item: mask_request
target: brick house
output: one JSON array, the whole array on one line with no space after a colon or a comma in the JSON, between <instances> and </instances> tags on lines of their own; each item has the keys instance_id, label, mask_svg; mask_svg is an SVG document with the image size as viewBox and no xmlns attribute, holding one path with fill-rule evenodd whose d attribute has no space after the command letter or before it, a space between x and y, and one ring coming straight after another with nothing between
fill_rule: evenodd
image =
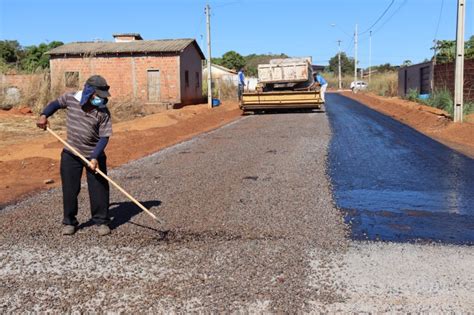
<instances>
[{"instance_id":1,"label":"brick house","mask_svg":"<svg viewBox=\"0 0 474 315\"><path fill-rule=\"evenodd\" d=\"M112 100L132 100L139 101L149 104L162 104L181 105L197 103L202 101L202 61L205 57L195 39L150 40L143 40L140 34L114 34L115 42L76 42L63 45L49 51L50 59L51 87L59 86L65 89L80 89L87 78L94 73L104 76L111 87Z\"/></svg>"}]
</instances>

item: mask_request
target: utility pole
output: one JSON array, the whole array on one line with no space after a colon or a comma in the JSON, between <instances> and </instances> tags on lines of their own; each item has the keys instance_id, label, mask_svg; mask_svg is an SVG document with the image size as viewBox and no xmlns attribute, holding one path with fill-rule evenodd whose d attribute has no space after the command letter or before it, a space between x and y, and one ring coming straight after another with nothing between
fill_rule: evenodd
<instances>
[{"instance_id":1,"label":"utility pole","mask_svg":"<svg viewBox=\"0 0 474 315\"><path fill-rule=\"evenodd\" d=\"M207 35L208 57L207 64L208 76L207 80L208 92L208 107L212 109L212 84L211 63L211 43L210 22L210 8L209 4L207 4L205 10L206 15L207 31Z\"/></svg>"},{"instance_id":2,"label":"utility pole","mask_svg":"<svg viewBox=\"0 0 474 315\"><path fill-rule=\"evenodd\" d=\"M356 23L355 27L354 40L355 49L354 66L354 81L357 81L357 63L358 63L357 59L357 55L358 39L358 29L357 31L358 26Z\"/></svg>"},{"instance_id":3,"label":"utility pole","mask_svg":"<svg viewBox=\"0 0 474 315\"><path fill-rule=\"evenodd\" d=\"M431 64L431 68L430 83L431 93L435 92L434 91L434 74L435 68L437 61L437 42L435 38L433 41L433 49L434 51L433 60Z\"/></svg>"},{"instance_id":4,"label":"utility pole","mask_svg":"<svg viewBox=\"0 0 474 315\"><path fill-rule=\"evenodd\" d=\"M369 76L368 82L370 87L371 75L371 66L372 44L372 31L370 31L369 34L369 67L368 72L369 70L368 78Z\"/></svg>"},{"instance_id":5,"label":"utility pole","mask_svg":"<svg viewBox=\"0 0 474 315\"><path fill-rule=\"evenodd\" d=\"M338 40L338 87L340 91L342 88L341 68L341 55L340 46L341 40Z\"/></svg>"},{"instance_id":6,"label":"utility pole","mask_svg":"<svg viewBox=\"0 0 474 315\"><path fill-rule=\"evenodd\" d=\"M465 10L465 0L458 0L457 17L456 47L455 79L454 104L454 122L463 122L463 98L464 76L464 30L465 22L464 24Z\"/></svg>"}]
</instances>

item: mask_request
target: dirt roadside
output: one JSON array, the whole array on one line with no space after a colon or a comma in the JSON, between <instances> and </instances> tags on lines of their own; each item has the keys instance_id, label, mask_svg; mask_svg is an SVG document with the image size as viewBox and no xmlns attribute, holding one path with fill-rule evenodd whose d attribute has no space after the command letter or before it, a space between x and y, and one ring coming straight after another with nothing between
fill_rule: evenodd
<instances>
[{"instance_id":1,"label":"dirt roadside","mask_svg":"<svg viewBox=\"0 0 474 315\"><path fill-rule=\"evenodd\" d=\"M341 92L342 95L358 101L373 109L393 118L409 126L455 150L474 159L474 113L464 118L464 123L454 123L445 111L395 97L388 98L369 93L362 93L354 94L350 92Z\"/></svg>"},{"instance_id":2,"label":"dirt roadside","mask_svg":"<svg viewBox=\"0 0 474 315\"><path fill-rule=\"evenodd\" d=\"M59 167L59 159L62 145L50 135L44 133L35 127L36 117L30 113L22 113L17 110L12 111L0 111L0 183L0 209L20 198L40 190L60 186ZM209 110L207 104L188 106L175 110L171 110L124 122L114 124L114 133L106 150L108 158L108 167L112 168L133 160L143 157L164 148L191 138L200 133L212 130L239 118L241 114L237 102L225 102L219 107ZM66 133L59 128L58 133L65 139ZM45 183L50 180L55 181L50 184Z\"/></svg>"},{"instance_id":3,"label":"dirt roadside","mask_svg":"<svg viewBox=\"0 0 474 315\"><path fill-rule=\"evenodd\" d=\"M43 133L34 126L36 117L29 113L16 110L0 111L0 183L0 208L36 191L59 186L59 157L62 145L51 136ZM114 134L107 149L109 167L113 168L129 161L138 159L164 148L183 141L196 135L219 127L240 117L241 113L236 102L228 102L210 111L206 105L196 105L168 111L125 122L114 124ZM444 111L397 98L386 98L367 93L352 94L351 92L342 92L341 94L356 100L374 109L402 122L452 148L474 159L474 116L468 117L466 123L456 124L449 119ZM45 184L46 180L54 180L53 184ZM65 131L58 132L65 138Z\"/></svg>"}]
</instances>

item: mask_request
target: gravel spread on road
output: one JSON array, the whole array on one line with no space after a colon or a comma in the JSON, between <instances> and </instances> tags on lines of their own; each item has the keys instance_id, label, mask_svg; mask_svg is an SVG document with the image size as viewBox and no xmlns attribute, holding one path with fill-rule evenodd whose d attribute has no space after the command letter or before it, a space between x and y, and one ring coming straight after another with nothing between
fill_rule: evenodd
<instances>
[{"instance_id":1,"label":"gravel spread on road","mask_svg":"<svg viewBox=\"0 0 474 315\"><path fill-rule=\"evenodd\" d=\"M474 248L467 246L351 242L341 212L334 207L326 171L326 155L331 134L327 118L322 112L248 116L217 130L113 170L110 176L167 223L159 225L113 188L111 197L112 235L100 238L88 221L89 213L87 190L85 185L80 196L80 230L72 237L60 236L62 205L61 191L55 189L29 198L0 212L0 312L127 312L169 313L174 312L314 313L327 312L471 312L474 308L472 267L474 263Z\"/></svg>"},{"instance_id":2,"label":"gravel spread on road","mask_svg":"<svg viewBox=\"0 0 474 315\"><path fill-rule=\"evenodd\" d=\"M449 312L460 313L471 313L474 309L474 276L472 270L474 263L474 247L433 244L422 244L371 242L353 242L345 253L331 253L322 259L316 254L311 264L313 269L311 276L310 285L316 289L321 288L321 283L326 283L326 289L341 297L341 300L330 304L323 304L319 301L310 301L314 311L323 310L327 312L362 313L402 312L407 313L445 313Z\"/></svg>"},{"instance_id":3,"label":"gravel spread on road","mask_svg":"<svg viewBox=\"0 0 474 315\"><path fill-rule=\"evenodd\" d=\"M87 190L84 185L80 198L80 221L83 226L73 237L60 236L62 205L61 191L53 190L38 195L3 210L0 214L0 310L5 311L167 311L288 311L310 310L310 300L329 304L340 299L334 290L319 290L307 285L314 255L324 256L347 249L346 229L341 214L333 205L329 182L326 175L326 157L330 131L326 115L317 112L247 116L230 125L124 166L111 172L110 176L167 223L160 226L118 192L112 188L112 235L100 238L87 221L89 214Z\"/></svg>"}]
</instances>

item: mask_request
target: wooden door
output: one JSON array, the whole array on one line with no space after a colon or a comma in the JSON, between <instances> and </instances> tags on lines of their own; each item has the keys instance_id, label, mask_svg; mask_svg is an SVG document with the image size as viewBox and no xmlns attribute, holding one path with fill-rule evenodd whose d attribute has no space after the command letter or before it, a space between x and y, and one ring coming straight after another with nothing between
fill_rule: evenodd
<instances>
[{"instance_id":1,"label":"wooden door","mask_svg":"<svg viewBox=\"0 0 474 315\"><path fill-rule=\"evenodd\" d=\"M160 71L158 70L149 70L147 71L148 79L148 101L151 102L160 102Z\"/></svg>"}]
</instances>

